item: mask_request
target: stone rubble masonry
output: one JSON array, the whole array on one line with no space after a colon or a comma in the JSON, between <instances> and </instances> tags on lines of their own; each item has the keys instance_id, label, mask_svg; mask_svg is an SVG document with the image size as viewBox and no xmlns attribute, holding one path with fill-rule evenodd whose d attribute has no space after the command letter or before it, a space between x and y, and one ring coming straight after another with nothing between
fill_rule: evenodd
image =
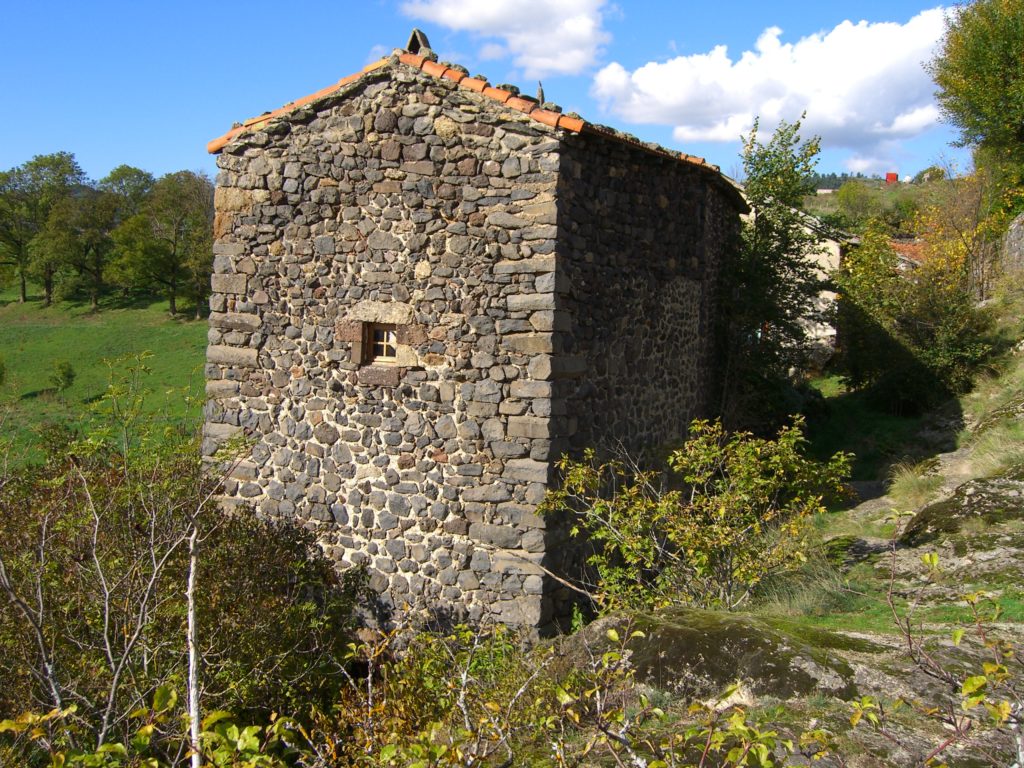
<instances>
[{"instance_id":1,"label":"stone rubble masonry","mask_svg":"<svg viewBox=\"0 0 1024 768\"><path fill-rule=\"evenodd\" d=\"M327 97L312 102L228 143L218 161L204 452L210 458L227 440L244 434L244 453L226 484L226 503L245 503L267 517L291 520L316 530L325 552L341 567L366 566L384 615L426 606L441 614L545 629L565 616L574 597L546 572L580 576L580 548L567 545L565 528L537 514L554 474L553 464L565 451L620 441L628 449L679 439L691 417L707 411L714 381L712 327L719 261L739 222L736 205L701 169L600 136L567 133L394 60ZM371 322L397 328L397 359L391 364L365 364L364 333Z\"/></svg>"}]
</instances>

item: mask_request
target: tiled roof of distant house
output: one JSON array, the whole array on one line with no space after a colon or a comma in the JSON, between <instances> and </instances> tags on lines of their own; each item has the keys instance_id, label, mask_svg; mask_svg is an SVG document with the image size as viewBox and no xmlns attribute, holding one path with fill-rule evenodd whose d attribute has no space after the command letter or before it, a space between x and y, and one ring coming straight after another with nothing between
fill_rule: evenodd
<instances>
[{"instance_id":1,"label":"tiled roof of distant house","mask_svg":"<svg viewBox=\"0 0 1024 768\"><path fill-rule=\"evenodd\" d=\"M927 259L924 243L918 240L894 239L890 241L890 247L904 260L920 265Z\"/></svg>"}]
</instances>

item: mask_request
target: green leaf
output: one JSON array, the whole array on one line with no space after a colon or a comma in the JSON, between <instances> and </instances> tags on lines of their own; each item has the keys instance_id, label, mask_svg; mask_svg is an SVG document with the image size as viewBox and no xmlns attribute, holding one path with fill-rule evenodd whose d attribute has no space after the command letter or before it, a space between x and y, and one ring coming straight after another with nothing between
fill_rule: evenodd
<instances>
[{"instance_id":1,"label":"green leaf","mask_svg":"<svg viewBox=\"0 0 1024 768\"><path fill-rule=\"evenodd\" d=\"M160 685L154 693L153 702L153 710L158 713L166 712L174 706L177 700L177 694L175 689L168 685Z\"/></svg>"},{"instance_id":2,"label":"green leaf","mask_svg":"<svg viewBox=\"0 0 1024 768\"><path fill-rule=\"evenodd\" d=\"M140 728L135 734L132 739L132 746L137 751L143 751L149 747L155 727L155 724L147 724Z\"/></svg>"},{"instance_id":3,"label":"green leaf","mask_svg":"<svg viewBox=\"0 0 1024 768\"><path fill-rule=\"evenodd\" d=\"M971 676L964 680L961 692L963 696L969 696L984 687L987 683L987 678L983 675L976 676Z\"/></svg>"},{"instance_id":4,"label":"green leaf","mask_svg":"<svg viewBox=\"0 0 1024 768\"><path fill-rule=\"evenodd\" d=\"M223 710L215 710L206 716L201 723L202 729L207 730L217 723L223 720L232 718L232 714L230 712Z\"/></svg>"},{"instance_id":5,"label":"green leaf","mask_svg":"<svg viewBox=\"0 0 1024 768\"><path fill-rule=\"evenodd\" d=\"M613 628L609 628L606 633L606 637L613 643L619 643L620 639L618 632Z\"/></svg>"},{"instance_id":6,"label":"green leaf","mask_svg":"<svg viewBox=\"0 0 1024 768\"><path fill-rule=\"evenodd\" d=\"M962 640L964 633L964 629L955 629L952 634L952 641L955 646L959 646Z\"/></svg>"},{"instance_id":7,"label":"green leaf","mask_svg":"<svg viewBox=\"0 0 1024 768\"><path fill-rule=\"evenodd\" d=\"M555 692L558 703L562 706L567 706L577 701L577 699L566 691L561 685L556 685Z\"/></svg>"}]
</instances>

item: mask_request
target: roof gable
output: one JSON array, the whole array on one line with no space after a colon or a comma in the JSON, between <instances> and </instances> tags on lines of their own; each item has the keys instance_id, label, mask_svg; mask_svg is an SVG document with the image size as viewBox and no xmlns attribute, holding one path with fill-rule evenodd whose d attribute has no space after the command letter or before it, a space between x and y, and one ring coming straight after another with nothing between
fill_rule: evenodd
<instances>
[{"instance_id":1,"label":"roof gable","mask_svg":"<svg viewBox=\"0 0 1024 768\"><path fill-rule=\"evenodd\" d=\"M694 166L712 175L723 189L731 195L738 211L749 210L744 199L720 172L719 167L706 162L703 158L672 150L653 143L643 142L636 138L608 127L589 122L576 115L567 115L541 106L538 101L491 85L488 81L468 75L465 68L437 62L434 54L425 48L427 55L396 49L392 56L383 58L368 65L358 72L345 77L333 84L278 108L247 120L207 144L208 153L217 154L238 137L260 129L275 119L282 118L302 107L333 95L363 78L387 67L406 66L420 71L436 79L451 81L460 88L474 92L502 106L521 112L533 120L549 127L571 134L587 134L622 143L638 150Z\"/></svg>"}]
</instances>

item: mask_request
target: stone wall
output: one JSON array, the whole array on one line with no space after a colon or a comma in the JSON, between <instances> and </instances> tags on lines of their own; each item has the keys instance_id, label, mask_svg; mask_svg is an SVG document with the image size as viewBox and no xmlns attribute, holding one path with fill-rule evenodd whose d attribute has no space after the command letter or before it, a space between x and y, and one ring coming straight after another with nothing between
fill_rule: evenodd
<instances>
[{"instance_id":1,"label":"stone wall","mask_svg":"<svg viewBox=\"0 0 1024 768\"><path fill-rule=\"evenodd\" d=\"M384 618L415 606L445 618L485 619L543 628L566 614L573 595L545 575L549 570L577 575L581 559L561 528L536 514L562 452L620 442L632 450L681 439L691 418L706 411L715 391L713 323L719 264L738 224L735 193L713 172L606 135L564 132L394 59L337 90L229 141L218 160L205 455L222 462L227 438L244 433L245 445L227 443L234 461L224 503L251 505L259 514L312 527L339 567L366 566ZM387 361L373 359L373 332L389 334Z\"/></svg>"},{"instance_id":2,"label":"stone wall","mask_svg":"<svg viewBox=\"0 0 1024 768\"><path fill-rule=\"evenodd\" d=\"M713 183L706 172L682 162L598 136L580 135L567 140L562 156L559 192L559 249L565 269L560 305L564 310L564 349L573 378L559 382L567 416L566 435L569 447L636 451L681 441L691 419L712 410L716 394L713 322L717 298L719 265L739 226L735 202Z\"/></svg>"},{"instance_id":3,"label":"stone wall","mask_svg":"<svg viewBox=\"0 0 1024 768\"><path fill-rule=\"evenodd\" d=\"M489 612L502 621L540 627L551 619L538 563L547 548L545 523L534 512L548 482L550 387L545 380L552 350L556 224L554 199L560 147L552 130L518 113L503 111L445 82L393 63L348 88L230 144L218 160L217 218L208 375L207 455L243 427L253 439L226 490L267 516L296 520L317 529L326 550L341 565L368 565L384 612L404 604L463 607L474 620ZM396 365L365 365L357 354L366 322L396 323L400 350Z\"/></svg>"}]
</instances>

